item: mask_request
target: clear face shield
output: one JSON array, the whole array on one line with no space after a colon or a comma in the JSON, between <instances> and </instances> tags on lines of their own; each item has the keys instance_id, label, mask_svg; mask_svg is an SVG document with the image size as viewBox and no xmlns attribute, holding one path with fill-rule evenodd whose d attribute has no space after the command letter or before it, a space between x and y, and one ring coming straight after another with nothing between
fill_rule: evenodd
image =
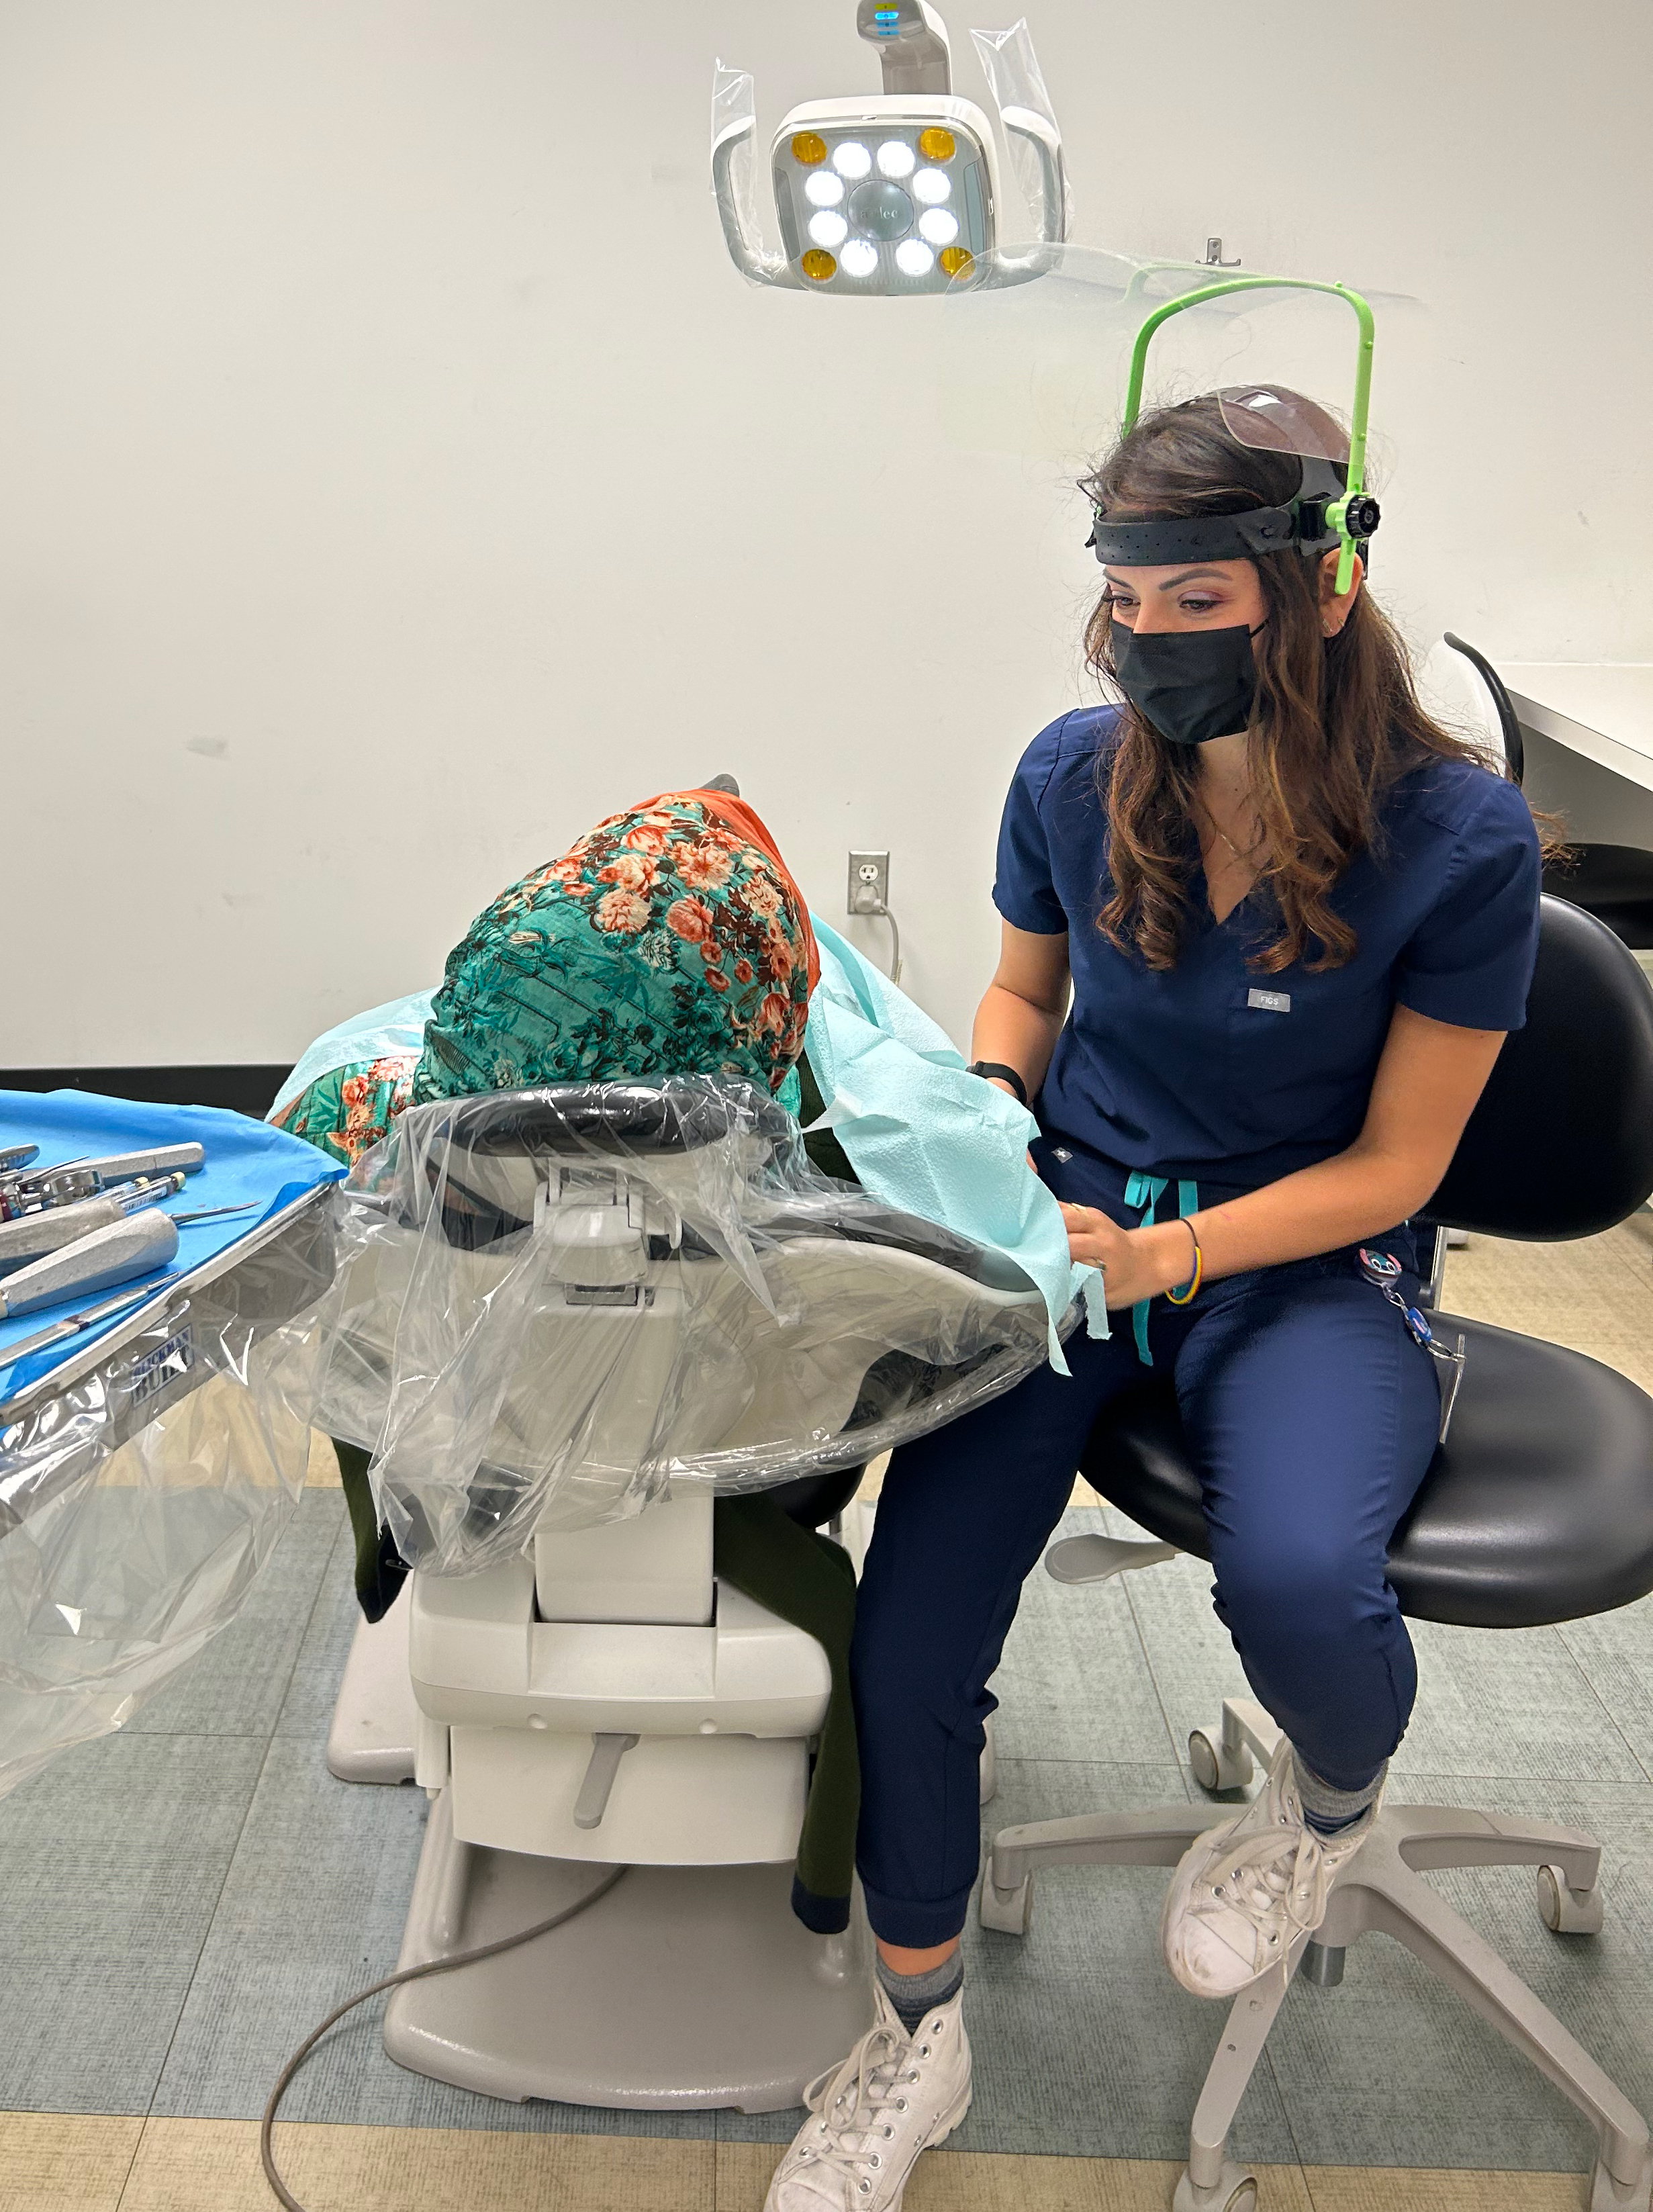
<instances>
[{"instance_id":1,"label":"clear face shield","mask_svg":"<svg viewBox=\"0 0 1653 2212\"><path fill-rule=\"evenodd\" d=\"M991 256L943 304L949 327L939 368L945 433L957 446L1061 463L1080 479L1119 434L1151 410L1215 393L1228 433L1249 449L1294 455L1303 466L1297 495L1251 526L1213 532L1212 547L1194 546L1200 526L1134 525L1137 536L1097 557L1151 565L1202 552L1206 558L1245 557L1297 544L1304 552L1338 551L1340 589L1352 581L1353 561L1380 520L1364 481L1376 307L1404 330L1416 322L1415 302L1317 282L1237 273L1200 263L1152 260L1064 245ZM1030 252L1042 259L1037 283L1021 274ZM1156 527L1168 537L1163 546L1146 533Z\"/></svg>"}]
</instances>

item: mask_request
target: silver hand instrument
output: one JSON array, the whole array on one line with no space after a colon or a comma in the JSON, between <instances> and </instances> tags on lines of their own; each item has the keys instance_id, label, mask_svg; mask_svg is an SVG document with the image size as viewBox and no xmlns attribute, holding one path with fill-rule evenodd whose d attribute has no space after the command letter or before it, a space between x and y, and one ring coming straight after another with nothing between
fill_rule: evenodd
<instances>
[{"instance_id":1,"label":"silver hand instrument","mask_svg":"<svg viewBox=\"0 0 1653 2212\"><path fill-rule=\"evenodd\" d=\"M29 1336L0 1348L0 1369L9 1366L27 1355L111 1318L124 1309L133 1309L174 1279L170 1271L150 1282L128 1288L102 1303L64 1316Z\"/></svg>"},{"instance_id":2,"label":"silver hand instrument","mask_svg":"<svg viewBox=\"0 0 1653 2212\"><path fill-rule=\"evenodd\" d=\"M106 1289L169 1265L178 1252L178 1231L172 1219L158 1208L152 1206L109 1224L16 1271L0 1286L0 1317L9 1317L37 1310L76 1294Z\"/></svg>"},{"instance_id":3,"label":"silver hand instrument","mask_svg":"<svg viewBox=\"0 0 1653 2212\"><path fill-rule=\"evenodd\" d=\"M0 1223L10 1222L48 1210L70 1208L99 1195L119 1199L128 1212L141 1205L157 1203L181 1190L186 1177L182 1169L158 1177L103 1185L96 1173L87 1170L53 1170L40 1185L25 1183L0 1188Z\"/></svg>"},{"instance_id":4,"label":"silver hand instrument","mask_svg":"<svg viewBox=\"0 0 1653 2212\"><path fill-rule=\"evenodd\" d=\"M172 1196L185 1182L182 1171L151 1182L137 1182L58 1206L40 1206L10 1220L0 1218L0 1278L92 1232ZM189 1225L200 1221L255 1209L258 1200L168 1216L175 1225Z\"/></svg>"},{"instance_id":5,"label":"silver hand instrument","mask_svg":"<svg viewBox=\"0 0 1653 2212\"><path fill-rule=\"evenodd\" d=\"M0 1177L7 1176L27 1166L38 1156L40 1146L32 1143L0 1147Z\"/></svg>"},{"instance_id":6,"label":"silver hand instrument","mask_svg":"<svg viewBox=\"0 0 1653 2212\"><path fill-rule=\"evenodd\" d=\"M94 1190L141 1176L153 1176L175 1170L193 1173L204 1165L204 1148L198 1142L189 1142L100 1157L86 1157L62 1163L15 1178L24 1190L52 1187L59 1177L94 1177ZM90 1193L77 1188L73 1194L76 1198Z\"/></svg>"}]
</instances>

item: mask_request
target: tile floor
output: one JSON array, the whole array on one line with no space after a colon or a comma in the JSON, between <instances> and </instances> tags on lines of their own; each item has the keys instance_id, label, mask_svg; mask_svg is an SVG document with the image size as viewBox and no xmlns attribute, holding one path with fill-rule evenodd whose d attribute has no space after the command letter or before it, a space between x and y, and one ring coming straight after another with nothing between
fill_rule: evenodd
<instances>
[{"instance_id":1,"label":"tile floor","mask_svg":"<svg viewBox=\"0 0 1653 2212\"><path fill-rule=\"evenodd\" d=\"M342 1502L322 1445L298 1517L240 1622L122 1735L68 1754L0 1805L0 2212L260 2212L271 2202L258 2166L257 2117L281 2060L316 2018L393 1962L425 1808L416 1791L348 1788L326 1775L321 1751L353 1617ZM1028 1941L969 1935L977 2102L954 2143L921 2165L905 2202L915 2212L1164 2212L1218 2017L1170 1985L1153 1957L1161 1875L1076 1869L1045 1877ZM1524 1874L1436 1878L1645 2110L1653 2099L1653 1600L1591 1622L1499 1637L1424 1626L1418 1632L1423 1692L1396 1778L1413 1798L1525 1808L1592 1827L1607 1848L1607 1926L1601 1938L1562 1944L1539 1925ZM1293 1991L1240 2117L1236 2147L1261 2173L1264 2212L1557 2212L1581 2206L1590 2140L1565 2103L1394 1945L1369 1942L1339 1992ZM294 2088L279 2141L295 2192L317 2212L757 2212L787 2119L501 2106L404 2074L385 2058L368 2016L339 2031ZM1000 1675L1000 1792L988 1823L1186 1797L1185 1737L1241 1685L1196 1562L1182 1561L1093 1591L1033 1578ZM1448 1304L1577 1346L1653 1388L1653 1216L1574 1248L1475 1244L1451 1260ZM1076 1505L1075 1528L1108 1517Z\"/></svg>"}]
</instances>

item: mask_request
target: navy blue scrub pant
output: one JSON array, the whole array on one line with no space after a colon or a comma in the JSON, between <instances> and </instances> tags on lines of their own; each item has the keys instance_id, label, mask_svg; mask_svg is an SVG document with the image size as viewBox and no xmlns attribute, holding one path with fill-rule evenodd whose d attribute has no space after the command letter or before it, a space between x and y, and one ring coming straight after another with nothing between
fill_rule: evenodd
<instances>
[{"instance_id":1,"label":"navy blue scrub pant","mask_svg":"<svg viewBox=\"0 0 1653 2212\"><path fill-rule=\"evenodd\" d=\"M1342 1790L1365 1787L1400 1742L1416 1692L1414 1655L1385 1570L1388 1543L1433 1456L1440 1415L1435 1364L1348 1251L1213 1282L1182 1310L1154 1300L1149 1336L1156 1370L1173 1376L1186 1433L1200 1473L1216 1579L1213 1598L1254 1692L1316 1774ZM1088 1433L1111 1397L1144 1377L1128 1312L1114 1312L1109 1340L1073 1335L1066 1347L1070 1378L1044 1366L1006 1395L892 1455L860 1585L852 1668L863 1778L857 1861L873 1930L887 1942L917 1948L944 1943L962 1931L979 1858L979 1763L994 1674L1025 1580L1063 1510ZM1411 1238L1397 1231L1372 1243L1403 1261L1414 1291Z\"/></svg>"}]
</instances>

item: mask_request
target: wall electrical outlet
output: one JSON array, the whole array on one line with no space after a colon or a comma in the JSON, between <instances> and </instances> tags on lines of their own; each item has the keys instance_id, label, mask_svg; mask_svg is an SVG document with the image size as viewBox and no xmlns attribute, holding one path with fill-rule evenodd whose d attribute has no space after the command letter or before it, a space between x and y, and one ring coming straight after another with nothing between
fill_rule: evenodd
<instances>
[{"instance_id":1,"label":"wall electrical outlet","mask_svg":"<svg viewBox=\"0 0 1653 2212\"><path fill-rule=\"evenodd\" d=\"M882 915L888 913L889 878L889 852L851 852L848 856L848 911L850 915Z\"/></svg>"}]
</instances>

